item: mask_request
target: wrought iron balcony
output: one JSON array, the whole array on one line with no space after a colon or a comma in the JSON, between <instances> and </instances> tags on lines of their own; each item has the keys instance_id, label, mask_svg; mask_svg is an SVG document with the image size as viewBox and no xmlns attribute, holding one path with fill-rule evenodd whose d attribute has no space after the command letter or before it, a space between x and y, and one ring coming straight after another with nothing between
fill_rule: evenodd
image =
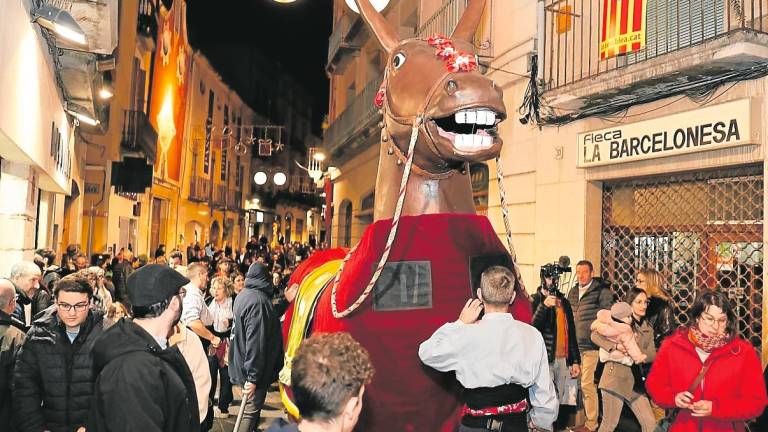
<instances>
[{"instance_id":1,"label":"wrought iron balcony","mask_svg":"<svg viewBox=\"0 0 768 432\"><path fill-rule=\"evenodd\" d=\"M197 175L193 175L190 180L190 186L188 198L190 201L201 202L207 202L210 198L210 188L211 180Z\"/></svg>"},{"instance_id":2,"label":"wrought iron balcony","mask_svg":"<svg viewBox=\"0 0 768 432\"><path fill-rule=\"evenodd\" d=\"M227 200L226 207L231 210L241 210L243 206L242 197L242 192L238 191L230 190L227 195Z\"/></svg>"},{"instance_id":3,"label":"wrought iron balcony","mask_svg":"<svg viewBox=\"0 0 768 432\"><path fill-rule=\"evenodd\" d=\"M122 152L137 153L143 155L151 163L155 162L157 147L157 133L151 124L147 115L142 111L136 111L126 110L124 113L124 119L122 131L121 148Z\"/></svg>"},{"instance_id":4,"label":"wrought iron balcony","mask_svg":"<svg viewBox=\"0 0 768 432\"><path fill-rule=\"evenodd\" d=\"M137 27L137 34L156 41L157 37L158 24L157 23L157 0L139 0Z\"/></svg>"},{"instance_id":5,"label":"wrought iron balcony","mask_svg":"<svg viewBox=\"0 0 768 432\"><path fill-rule=\"evenodd\" d=\"M421 38L426 38L435 34L450 36L453 32L464 12L467 6L468 0L445 0L435 13L428 19L424 23L416 32L417 36ZM489 0L487 3L485 17L481 22L475 36L475 45L478 50L478 55L482 57L493 57L492 47L490 40L494 4L494 0Z\"/></svg>"},{"instance_id":6,"label":"wrought iron balcony","mask_svg":"<svg viewBox=\"0 0 768 432\"><path fill-rule=\"evenodd\" d=\"M227 186L222 184L216 184L213 186L212 203L213 207L220 207L222 208L226 206L227 190Z\"/></svg>"},{"instance_id":7,"label":"wrought iron balcony","mask_svg":"<svg viewBox=\"0 0 768 432\"><path fill-rule=\"evenodd\" d=\"M362 20L358 17L351 19L345 15L335 23L333 32L329 39L328 57L326 67L327 72L333 74L342 74L351 59L360 50L360 44L354 39L362 27Z\"/></svg>"},{"instance_id":8,"label":"wrought iron balcony","mask_svg":"<svg viewBox=\"0 0 768 432\"><path fill-rule=\"evenodd\" d=\"M563 123L575 119L621 111L630 106L685 92L701 95L718 85L768 74L768 0L646 0L645 29L644 41L632 41L601 58L600 47L603 34L603 16L606 12L604 0L546 0L539 64L543 90L551 110L546 116L549 123ZM620 26L629 19L619 12L616 17Z\"/></svg>"},{"instance_id":9,"label":"wrought iron balcony","mask_svg":"<svg viewBox=\"0 0 768 432\"><path fill-rule=\"evenodd\" d=\"M340 164L350 159L364 149L367 135L363 133L374 127L383 118L374 104L374 100L383 79L383 74L370 81L360 94L356 96L350 105L337 117L326 131L323 140L323 146L331 157L335 164Z\"/></svg>"}]
</instances>

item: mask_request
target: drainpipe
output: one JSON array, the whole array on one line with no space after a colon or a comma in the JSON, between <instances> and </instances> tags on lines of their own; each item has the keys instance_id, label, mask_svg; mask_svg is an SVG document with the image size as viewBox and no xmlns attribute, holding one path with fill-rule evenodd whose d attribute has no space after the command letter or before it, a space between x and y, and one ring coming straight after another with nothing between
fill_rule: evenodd
<instances>
[{"instance_id":1,"label":"drainpipe","mask_svg":"<svg viewBox=\"0 0 768 432\"><path fill-rule=\"evenodd\" d=\"M544 58L544 49L545 27L546 23L545 16L545 0L538 0L537 5L537 21L536 50L539 64L537 80L540 82L544 79L543 72L542 61Z\"/></svg>"}]
</instances>

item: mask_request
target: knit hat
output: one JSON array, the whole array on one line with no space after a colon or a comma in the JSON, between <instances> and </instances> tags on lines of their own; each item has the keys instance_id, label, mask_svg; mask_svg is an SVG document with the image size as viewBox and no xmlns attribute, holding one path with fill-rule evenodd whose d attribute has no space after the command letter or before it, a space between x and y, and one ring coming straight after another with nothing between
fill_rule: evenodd
<instances>
[{"instance_id":1,"label":"knit hat","mask_svg":"<svg viewBox=\"0 0 768 432\"><path fill-rule=\"evenodd\" d=\"M631 316L632 312L632 308L628 303L624 302L617 302L611 306L610 313L611 311L611 317L620 321Z\"/></svg>"}]
</instances>

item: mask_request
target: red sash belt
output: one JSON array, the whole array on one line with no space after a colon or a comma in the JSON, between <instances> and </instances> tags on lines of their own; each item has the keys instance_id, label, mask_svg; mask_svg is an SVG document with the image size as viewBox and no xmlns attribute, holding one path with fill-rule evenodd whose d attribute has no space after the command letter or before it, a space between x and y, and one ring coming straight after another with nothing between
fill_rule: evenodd
<instances>
[{"instance_id":1,"label":"red sash belt","mask_svg":"<svg viewBox=\"0 0 768 432\"><path fill-rule=\"evenodd\" d=\"M462 407L461 416L481 417L488 416L523 413L529 408L528 401L524 399L520 401L512 404L510 404L494 407L479 409L471 409L466 404Z\"/></svg>"}]
</instances>

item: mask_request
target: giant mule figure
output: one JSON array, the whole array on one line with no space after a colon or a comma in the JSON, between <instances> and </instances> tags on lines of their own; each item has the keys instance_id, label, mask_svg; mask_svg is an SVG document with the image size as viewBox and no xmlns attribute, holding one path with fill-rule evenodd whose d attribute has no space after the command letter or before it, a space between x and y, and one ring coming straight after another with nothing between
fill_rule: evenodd
<instances>
[{"instance_id":1,"label":"giant mule figure","mask_svg":"<svg viewBox=\"0 0 768 432\"><path fill-rule=\"evenodd\" d=\"M492 264L505 264L520 272L485 216L475 216L468 163L491 159L499 155L502 144L496 125L507 117L500 88L479 72L472 41L485 7L485 0L471 0L451 38L435 35L426 40L414 39L400 40L395 29L365 0L357 0L360 13L388 54L384 81L376 101L382 112L381 148L376 185L374 224L367 229L357 246L348 252L340 249L318 252L296 269L290 283L300 283L299 297L285 316L286 357L280 383L284 402L293 416L299 414L290 399L290 362L300 342L314 332L348 331L370 351L377 374L366 392L363 413L357 430L378 432L413 431L452 431L458 426L459 391L453 375L441 374L420 364L417 347L443 323L454 320L474 290L481 270ZM530 319L530 307L524 294L511 306L518 319Z\"/></svg>"}]
</instances>

